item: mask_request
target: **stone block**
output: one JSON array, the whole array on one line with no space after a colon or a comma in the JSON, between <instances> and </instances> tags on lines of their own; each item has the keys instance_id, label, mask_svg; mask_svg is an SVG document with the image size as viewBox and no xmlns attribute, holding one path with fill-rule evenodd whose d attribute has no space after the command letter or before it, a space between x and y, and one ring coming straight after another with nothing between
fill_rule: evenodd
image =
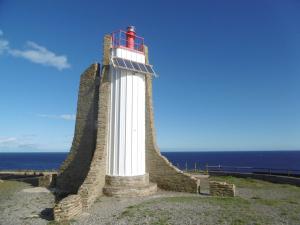
<instances>
[{"instance_id":1,"label":"stone block","mask_svg":"<svg viewBox=\"0 0 300 225\"><path fill-rule=\"evenodd\" d=\"M229 184L225 182L210 181L209 184L210 195L214 196L227 197L235 197L236 193L235 185L233 184Z\"/></svg>"}]
</instances>

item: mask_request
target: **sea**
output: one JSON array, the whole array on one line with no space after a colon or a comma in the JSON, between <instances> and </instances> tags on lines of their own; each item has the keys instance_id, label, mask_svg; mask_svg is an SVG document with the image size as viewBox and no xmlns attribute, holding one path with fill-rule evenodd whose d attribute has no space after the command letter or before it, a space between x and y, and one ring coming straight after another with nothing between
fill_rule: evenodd
<instances>
[{"instance_id":1,"label":"sea","mask_svg":"<svg viewBox=\"0 0 300 225\"><path fill-rule=\"evenodd\" d=\"M288 171L292 173L300 174L300 151L211 151L207 152L201 151L197 152L195 151L191 152L185 151L163 152L161 153L176 166L183 170L220 170L253 172L254 171L273 171L284 172ZM0 153L0 170L57 170L65 159L68 153L64 152L56 153L50 152L36 152L34 153Z\"/></svg>"}]
</instances>

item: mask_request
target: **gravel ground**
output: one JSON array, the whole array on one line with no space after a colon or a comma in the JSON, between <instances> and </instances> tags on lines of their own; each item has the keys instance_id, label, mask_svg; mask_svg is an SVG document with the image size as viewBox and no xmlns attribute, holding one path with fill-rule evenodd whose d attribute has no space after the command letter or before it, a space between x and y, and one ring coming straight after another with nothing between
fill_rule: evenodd
<instances>
[{"instance_id":1,"label":"gravel ground","mask_svg":"<svg viewBox=\"0 0 300 225\"><path fill-rule=\"evenodd\" d=\"M165 225L169 224L178 225L190 225L194 224L205 225L300 225L300 188L296 186L275 184L251 179L242 179L230 177L216 177L210 179L235 183L237 187L238 196L234 198L220 198L208 196L208 191L207 180L202 180L202 194L198 195L194 194L159 191L153 196L134 198L120 198L100 197L89 210L73 220L62 224L83 225L107 225L148 224ZM0 183L0 225L39 224L57 225L60 224L51 220L50 208L54 206L54 197L47 189L41 188L34 188L27 184L18 182L8 181Z\"/></svg>"},{"instance_id":2,"label":"gravel ground","mask_svg":"<svg viewBox=\"0 0 300 225\"><path fill-rule=\"evenodd\" d=\"M54 197L50 191L46 188L34 187L28 184L22 182L10 181L5 181L0 184L0 225L41 225L48 224L49 214L54 203Z\"/></svg>"},{"instance_id":3,"label":"gravel ground","mask_svg":"<svg viewBox=\"0 0 300 225\"><path fill-rule=\"evenodd\" d=\"M146 202L151 202L166 197L179 197L177 196L186 197L191 196L195 197L199 197L199 195L184 193L168 192L159 190L155 195L145 197L133 198L119 198L103 197L99 198L89 211L72 223L77 225L94 224L108 224L123 225L127 225L129 221L121 217L124 213L129 207L129 209L133 208L137 205L142 205ZM144 224L141 219L138 224Z\"/></svg>"}]
</instances>

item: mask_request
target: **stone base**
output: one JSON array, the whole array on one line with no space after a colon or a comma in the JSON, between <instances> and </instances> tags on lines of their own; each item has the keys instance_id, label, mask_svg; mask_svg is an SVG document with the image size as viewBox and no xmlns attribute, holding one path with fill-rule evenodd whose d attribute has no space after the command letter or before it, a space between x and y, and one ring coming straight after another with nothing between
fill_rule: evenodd
<instances>
[{"instance_id":1,"label":"stone base","mask_svg":"<svg viewBox=\"0 0 300 225\"><path fill-rule=\"evenodd\" d=\"M108 196L123 197L130 197L145 196L153 194L157 191L157 185L153 183L149 183L149 174L144 174L146 175L134 176L112 176L106 175L105 180L106 180L106 184L104 188L103 189L103 193Z\"/></svg>"}]
</instances>

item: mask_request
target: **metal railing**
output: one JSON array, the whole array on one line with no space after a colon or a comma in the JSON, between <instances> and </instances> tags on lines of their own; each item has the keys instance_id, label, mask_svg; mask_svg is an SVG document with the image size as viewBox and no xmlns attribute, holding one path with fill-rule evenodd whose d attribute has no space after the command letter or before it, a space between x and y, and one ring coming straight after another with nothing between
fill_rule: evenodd
<instances>
[{"instance_id":1,"label":"metal railing","mask_svg":"<svg viewBox=\"0 0 300 225\"><path fill-rule=\"evenodd\" d=\"M178 168L187 172L202 172L206 173L213 172L244 173L261 174L276 175L285 176L300 177L300 170L296 169L284 168L278 168L260 167L238 166L232 166L214 165L202 164L198 163L188 164L186 161L184 165L175 164Z\"/></svg>"},{"instance_id":2,"label":"metal railing","mask_svg":"<svg viewBox=\"0 0 300 225\"><path fill-rule=\"evenodd\" d=\"M112 38L112 46L115 48L120 47L124 48L128 48L128 44L127 40L126 31L121 30L117 30L119 31L116 31L111 34ZM144 52L144 38L140 37L135 35L134 44L134 50L140 52Z\"/></svg>"}]
</instances>

